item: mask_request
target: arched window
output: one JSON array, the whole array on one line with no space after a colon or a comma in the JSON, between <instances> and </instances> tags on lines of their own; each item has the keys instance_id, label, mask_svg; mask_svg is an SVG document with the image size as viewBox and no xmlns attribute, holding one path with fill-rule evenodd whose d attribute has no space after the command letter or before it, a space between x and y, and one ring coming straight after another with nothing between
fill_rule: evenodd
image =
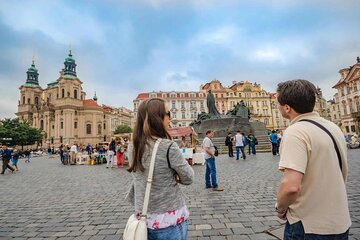
<instances>
[{"instance_id":1,"label":"arched window","mask_svg":"<svg viewBox=\"0 0 360 240\"><path fill-rule=\"evenodd\" d=\"M91 124L86 124L86 134L91 134Z\"/></svg>"},{"instance_id":2,"label":"arched window","mask_svg":"<svg viewBox=\"0 0 360 240\"><path fill-rule=\"evenodd\" d=\"M44 126L44 121L42 119L40 122L40 129L43 130Z\"/></svg>"},{"instance_id":3,"label":"arched window","mask_svg":"<svg viewBox=\"0 0 360 240\"><path fill-rule=\"evenodd\" d=\"M100 136L101 133L101 129L102 131L101 126L101 124L99 124L98 127L98 133Z\"/></svg>"},{"instance_id":4,"label":"arched window","mask_svg":"<svg viewBox=\"0 0 360 240\"><path fill-rule=\"evenodd\" d=\"M25 96L23 96L22 101L24 105L25 103Z\"/></svg>"},{"instance_id":5,"label":"arched window","mask_svg":"<svg viewBox=\"0 0 360 240\"><path fill-rule=\"evenodd\" d=\"M75 88L74 93L74 98L77 99L78 98L77 95L77 90Z\"/></svg>"},{"instance_id":6,"label":"arched window","mask_svg":"<svg viewBox=\"0 0 360 240\"><path fill-rule=\"evenodd\" d=\"M30 98L28 98L27 101L28 104L30 104Z\"/></svg>"},{"instance_id":7,"label":"arched window","mask_svg":"<svg viewBox=\"0 0 360 240\"><path fill-rule=\"evenodd\" d=\"M39 103L39 98L37 97L35 97L35 105L38 105Z\"/></svg>"},{"instance_id":8,"label":"arched window","mask_svg":"<svg viewBox=\"0 0 360 240\"><path fill-rule=\"evenodd\" d=\"M62 89L61 92L62 99L63 98L65 97L65 89Z\"/></svg>"}]
</instances>

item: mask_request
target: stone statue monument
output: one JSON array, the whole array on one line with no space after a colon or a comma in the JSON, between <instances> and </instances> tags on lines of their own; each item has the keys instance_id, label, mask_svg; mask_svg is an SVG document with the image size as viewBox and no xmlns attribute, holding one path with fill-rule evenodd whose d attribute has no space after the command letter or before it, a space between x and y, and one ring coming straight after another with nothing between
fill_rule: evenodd
<instances>
[{"instance_id":1,"label":"stone statue monument","mask_svg":"<svg viewBox=\"0 0 360 240\"><path fill-rule=\"evenodd\" d=\"M215 100L214 96L211 91L210 89L208 92L207 99L207 103L208 111L209 115L220 115L220 114L217 109L215 104Z\"/></svg>"},{"instance_id":2,"label":"stone statue monument","mask_svg":"<svg viewBox=\"0 0 360 240\"><path fill-rule=\"evenodd\" d=\"M248 119L249 112L247 107L245 105L243 100L241 100L239 104L239 101L236 106L236 116L242 117Z\"/></svg>"}]
</instances>

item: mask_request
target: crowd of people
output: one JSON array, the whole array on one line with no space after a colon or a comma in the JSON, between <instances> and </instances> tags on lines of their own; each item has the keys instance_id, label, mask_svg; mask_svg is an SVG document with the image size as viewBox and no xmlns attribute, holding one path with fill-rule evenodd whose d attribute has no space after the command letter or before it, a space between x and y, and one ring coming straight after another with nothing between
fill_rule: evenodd
<instances>
[{"instance_id":1,"label":"crowd of people","mask_svg":"<svg viewBox=\"0 0 360 240\"><path fill-rule=\"evenodd\" d=\"M240 151L241 153L241 158L243 158L243 160L246 160L246 149L245 149L247 146L248 154L248 155L252 155L250 154L256 155L256 145L258 145L258 141L256 137L251 133L250 132L247 136L244 132L237 131L236 135L233 136L231 132L229 132L225 139L225 144L228 148L228 153L229 157L234 157L233 147L235 144L236 154L236 160L239 160L240 156Z\"/></svg>"},{"instance_id":2,"label":"crowd of people","mask_svg":"<svg viewBox=\"0 0 360 240\"><path fill-rule=\"evenodd\" d=\"M96 160L97 163L102 163L106 162L106 168L113 168L114 166L122 168L124 165L125 161L128 157L128 150L127 152L129 141L127 138L121 138L117 141L113 140L108 144L96 145L94 146L90 144L84 145L73 144L72 146L62 144L59 148L60 160L65 165L74 165L81 162L85 158Z\"/></svg>"}]
</instances>

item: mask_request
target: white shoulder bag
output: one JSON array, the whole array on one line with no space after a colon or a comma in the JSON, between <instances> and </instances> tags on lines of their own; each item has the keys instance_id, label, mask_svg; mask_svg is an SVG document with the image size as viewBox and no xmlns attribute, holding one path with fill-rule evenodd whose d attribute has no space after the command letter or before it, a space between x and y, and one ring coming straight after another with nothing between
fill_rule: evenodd
<instances>
[{"instance_id":1,"label":"white shoulder bag","mask_svg":"<svg viewBox=\"0 0 360 240\"><path fill-rule=\"evenodd\" d=\"M123 240L147 240L147 234L148 236L146 221L147 223L147 211L150 194L150 192L152 181L156 155L159 144L162 140L158 138L154 146L151 159L149 171L145 193L143 207L140 218L139 220L135 215L136 214L132 214L129 218L126 225L123 236Z\"/></svg>"}]
</instances>

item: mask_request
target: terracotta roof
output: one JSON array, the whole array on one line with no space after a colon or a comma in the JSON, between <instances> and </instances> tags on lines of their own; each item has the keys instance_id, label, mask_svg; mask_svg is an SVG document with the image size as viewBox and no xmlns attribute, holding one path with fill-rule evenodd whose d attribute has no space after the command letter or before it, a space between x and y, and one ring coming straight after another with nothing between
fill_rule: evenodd
<instances>
[{"instance_id":1,"label":"terracotta roof","mask_svg":"<svg viewBox=\"0 0 360 240\"><path fill-rule=\"evenodd\" d=\"M149 94L147 93L140 93L137 97L136 99L144 99L149 98Z\"/></svg>"},{"instance_id":2,"label":"terracotta roof","mask_svg":"<svg viewBox=\"0 0 360 240\"><path fill-rule=\"evenodd\" d=\"M92 99L86 99L84 100L83 101L83 106L86 107L95 107L102 108Z\"/></svg>"},{"instance_id":3,"label":"terracotta roof","mask_svg":"<svg viewBox=\"0 0 360 240\"><path fill-rule=\"evenodd\" d=\"M175 127L177 128L172 128L168 129L168 131L171 137L175 137L188 136L191 134L195 134L195 136L197 135L193 129L192 127Z\"/></svg>"}]
</instances>

